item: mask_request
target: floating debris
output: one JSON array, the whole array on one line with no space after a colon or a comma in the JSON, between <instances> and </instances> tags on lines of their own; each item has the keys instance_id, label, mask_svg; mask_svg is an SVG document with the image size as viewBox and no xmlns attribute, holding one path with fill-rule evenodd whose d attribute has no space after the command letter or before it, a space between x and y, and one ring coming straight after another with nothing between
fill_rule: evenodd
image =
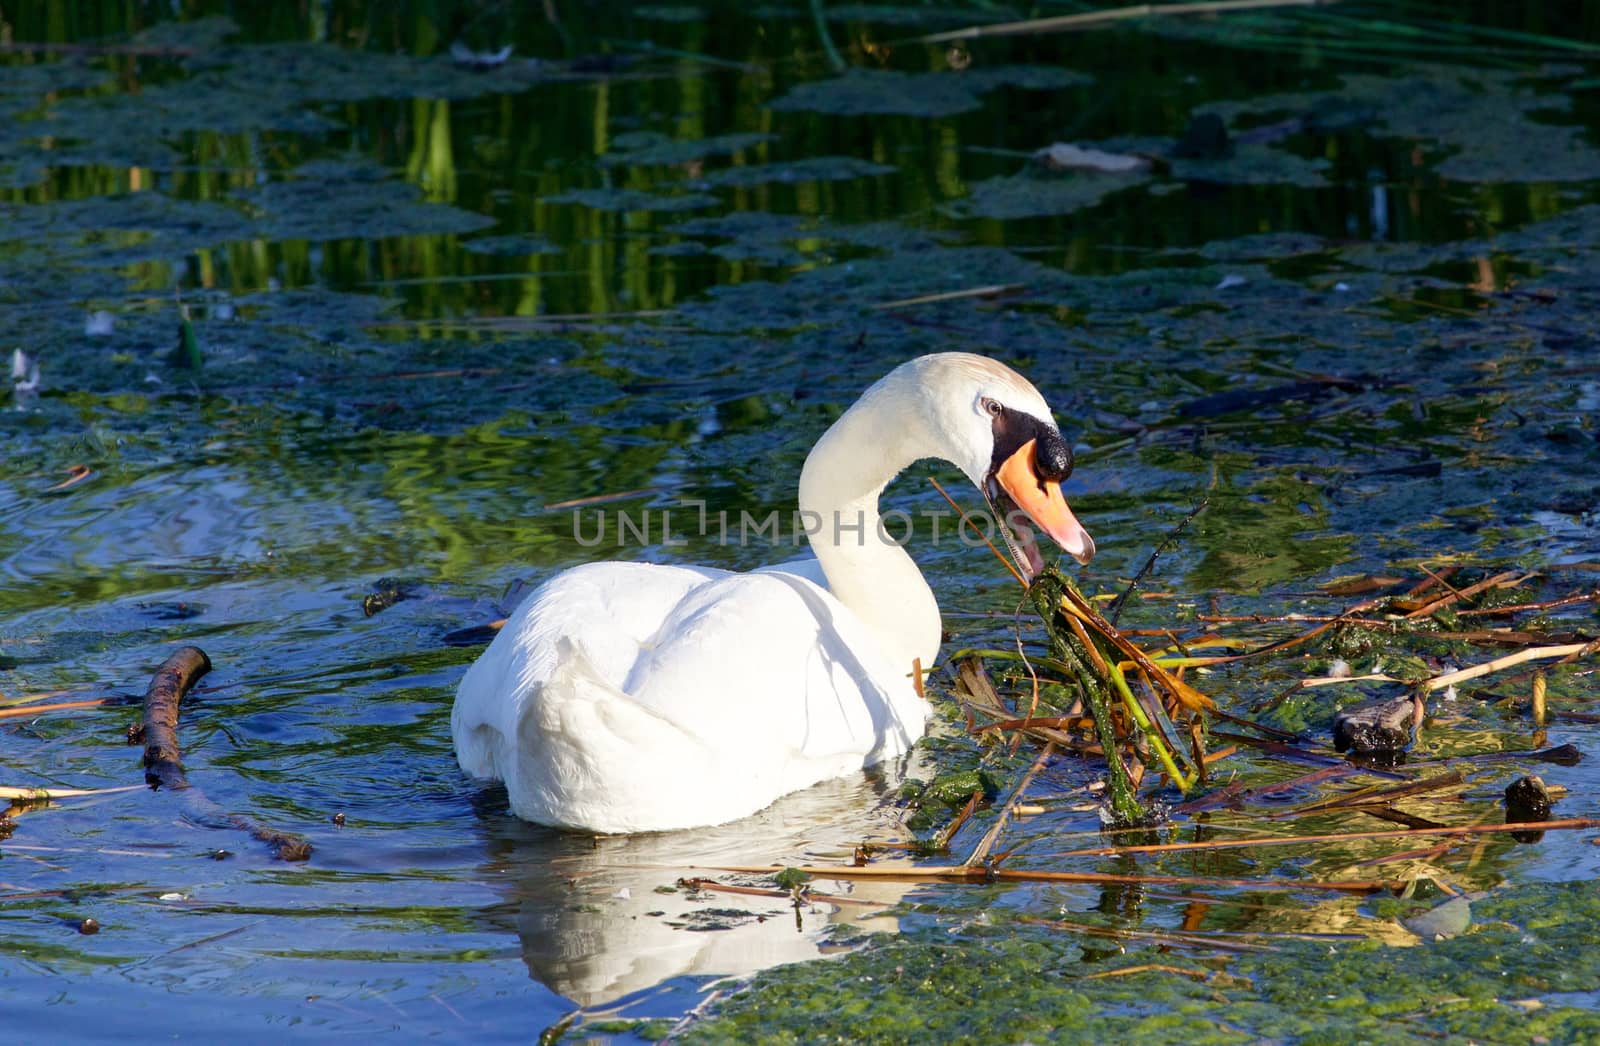
<instances>
[{"instance_id":1,"label":"floating debris","mask_svg":"<svg viewBox=\"0 0 1600 1046\"><path fill-rule=\"evenodd\" d=\"M1149 158L1137 155L1114 153L1098 149L1065 143L1057 143L1039 150L1033 157L1049 169L1059 171L1084 170L1112 174L1128 174L1148 170L1154 165Z\"/></svg>"},{"instance_id":2,"label":"floating debris","mask_svg":"<svg viewBox=\"0 0 1600 1046\"><path fill-rule=\"evenodd\" d=\"M513 46L508 44L494 51L474 51L461 42L457 41L450 46L450 57L457 66L475 70L489 70L505 64L513 54Z\"/></svg>"},{"instance_id":3,"label":"floating debris","mask_svg":"<svg viewBox=\"0 0 1600 1046\"><path fill-rule=\"evenodd\" d=\"M19 348L13 351L11 362L11 377L14 409L21 411L27 409L37 397L41 384L39 362Z\"/></svg>"},{"instance_id":4,"label":"floating debris","mask_svg":"<svg viewBox=\"0 0 1600 1046\"><path fill-rule=\"evenodd\" d=\"M1420 694L1405 694L1400 696L1377 698L1339 711L1334 718L1333 739L1335 750L1341 752L1349 751L1359 755L1396 757L1412 743L1414 731L1422 724L1425 708Z\"/></svg>"}]
</instances>

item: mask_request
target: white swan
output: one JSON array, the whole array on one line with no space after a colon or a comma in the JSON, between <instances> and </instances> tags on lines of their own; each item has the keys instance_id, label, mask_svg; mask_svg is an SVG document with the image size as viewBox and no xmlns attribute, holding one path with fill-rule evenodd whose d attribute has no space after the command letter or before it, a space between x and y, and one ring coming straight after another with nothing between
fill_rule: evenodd
<instances>
[{"instance_id":1,"label":"white swan","mask_svg":"<svg viewBox=\"0 0 1600 1046\"><path fill-rule=\"evenodd\" d=\"M941 643L941 622L935 598L910 556L878 534L880 492L902 469L922 458L940 458L955 464L1006 513L1024 570L1042 568L1028 519L1082 563L1095 547L1062 498L1060 482L1071 469L1071 456L1040 393L1014 370L982 356L950 352L909 360L876 383L830 427L808 455L799 481L799 508L821 523L809 537L816 559L742 574L711 568L611 562L574 567L547 581L524 602L458 685L451 730L460 766L470 775L504 780L514 814L532 822L609 834L716 825L754 813L790 792L905 752L924 731L926 708L909 679L914 658L930 668ZM954 525L945 521L944 540L954 538Z\"/></svg>"}]
</instances>

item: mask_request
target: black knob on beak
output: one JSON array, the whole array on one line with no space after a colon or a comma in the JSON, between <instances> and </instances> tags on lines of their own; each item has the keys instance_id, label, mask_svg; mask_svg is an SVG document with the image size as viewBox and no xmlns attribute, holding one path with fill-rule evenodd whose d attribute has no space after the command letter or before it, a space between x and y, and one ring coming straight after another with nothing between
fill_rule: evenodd
<instances>
[{"instance_id":1,"label":"black knob on beak","mask_svg":"<svg viewBox=\"0 0 1600 1046\"><path fill-rule=\"evenodd\" d=\"M1050 431L1037 438L1035 453L1035 468L1041 480L1061 482L1069 476L1073 468L1073 458L1071 450L1059 433Z\"/></svg>"}]
</instances>

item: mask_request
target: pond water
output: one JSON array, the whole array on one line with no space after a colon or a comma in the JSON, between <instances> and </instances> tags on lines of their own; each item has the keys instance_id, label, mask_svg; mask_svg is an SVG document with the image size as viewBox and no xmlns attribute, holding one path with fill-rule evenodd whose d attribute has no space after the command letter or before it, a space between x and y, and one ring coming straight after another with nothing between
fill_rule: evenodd
<instances>
[{"instance_id":1,"label":"pond water","mask_svg":"<svg viewBox=\"0 0 1600 1046\"><path fill-rule=\"evenodd\" d=\"M707 832L598 840L525 825L454 764L448 723L455 682L479 650L444 637L501 616L516 584L603 556L751 567L793 557L794 543L723 539L715 514L788 512L806 449L862 387L913 354L968 349L1012 361L1045 392L1080 456L1067 493L1101 549L1080 584L1115 592L1202 496L1210 505L1161 563L1123 625L1194 628L1199 614L1337 613L1319 584L1350 574L1531 570L1530 599L1593 589L1600 552L1600 49L1593 5L1354 4L949 42L918 38L1027 13L974 5L751 5L196 3L39 3L0 15L0 349L21 365L0 419L0 696L136 696L178 645L200 645L216 666L186 702L179 732L191 781L221 807L307 838L312 859L286 864L244 834L195 822L172 794L136 789L17 809L0 850L0 996L20 1037L399 1032L409 1037L532 1037L582 1008L580 1033L651 1037L703 1003L719 978L850 949L865 931L909 928L895 960L913 966L927 934L1073 912L1124 927L1402 937L1392 911L1354 896L1220 892L1208 898L1106 887L816 884L844 900L792 910L783 898L677 888L689 866L803 864L909 836L901 785L978 759L1002 777L1032 760L978 752L946 699L935 739L902 764L793 795L757 817ZM1595 879L1600 855L1585 832L1522 846L1499 837L1372 874L1365 845L1167 858L1137 870L1215 877L1400 875L1466 890ZM1496 819L1503 783L1531 768L1567 790L1558 817L1595 813L1594 726L1565 719L1540 732L1492 682L1435 709L1413 760L1574 744L1587 762L1482 764L1465 793L1413 808L1454 823ZM0 786L102 789L142 782L129 705L0 719ZM915 551L943 606L951 649L1009 647L1016 595L987 552L951 542ZM1085 764L1059 761L1033 787L1071 800L1027 822L1028 863L1097 838ZM1327 666L1331 649L1263 667L1212 672L1201 684L1236 712ZM678 524L686 541L579 542L571 502L603 497L605 511ZM1057 142L1156 159L1135 171L1049 171L1031 155ZM961 485L943 466L897 480L886 500L913 515L943 507L925 476ZM1552 705L1587 715L1594 687L1582 663L1551 676ZM1333 699L1288 701L1275 722L1325 740ZM1260 826L1257 811L1176 823L1173 840ZM1545 618L1544 632L1594 635L1590 603ZM1086 970L1120 950L1075 943L1049 960ZM1589 1011L1600 980L1587 973L1549 1005ZM1290 775L1264 758L1238 756L1239 774ZM968 852L987 828L977 820L951 841ZM1358 668L1388 654L1356 644Z\"/></svg>"}]
</instances>

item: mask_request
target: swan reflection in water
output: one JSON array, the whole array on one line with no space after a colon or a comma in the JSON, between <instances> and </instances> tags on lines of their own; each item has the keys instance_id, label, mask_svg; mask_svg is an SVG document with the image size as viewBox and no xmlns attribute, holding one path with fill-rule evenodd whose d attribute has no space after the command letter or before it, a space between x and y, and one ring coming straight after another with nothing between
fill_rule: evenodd
<instances>
[{"instance_id":1,"label":"swan reflection in water","mask_svg":"<svg viewBox=\"0 0 1600 1046\"><path fill-rule=\"evenodd\" d=\"M484 879L501 886L529 973L548 988L591 1010L678 977L742 977L775 965L817 958L833 950L834 926L847 923L865 932L894 932L897 921L883 913L918 884L814 879L811 890L843 899L807 901L797 910L788 898L678 887L679 879L698 877L772 890L771 878L714 871L711 866L775 867L848 861L856 844L908 839L899 822L904 810L892 801L906 773L903 759L846 778L830 780L786 797L752 817L712 828L628 836L591 836L560 832L520 822L508 815L497 816L492 854ZM504 800L497 791L485 794L499 810Z\"/></svg>"}]
</instances>

